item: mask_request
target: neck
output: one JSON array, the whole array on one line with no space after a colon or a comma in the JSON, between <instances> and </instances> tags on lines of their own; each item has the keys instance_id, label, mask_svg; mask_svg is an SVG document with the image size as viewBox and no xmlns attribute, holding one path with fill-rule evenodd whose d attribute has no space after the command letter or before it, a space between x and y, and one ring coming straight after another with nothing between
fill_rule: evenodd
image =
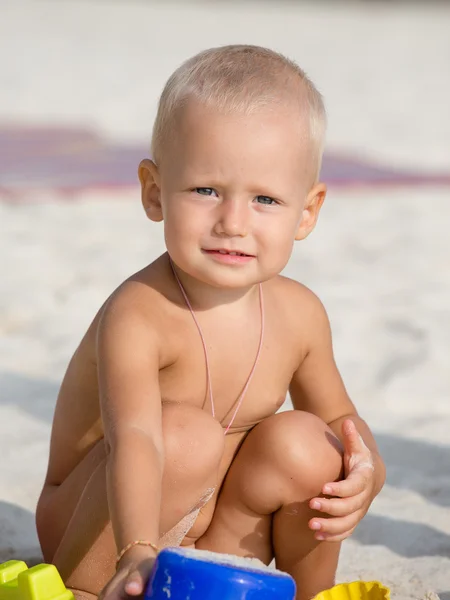
<instances>
[{"instance_id":1,"label":"neck","mask_svg":"<svg viewBox=\"0 0 450 600\"><path fill-rule=\"evenodd\" d=\"M258 291L259 285L252 285L241 288L235 288L231 289L216 287L201 281L191 276L178 267L170 258L167 253L167 259L169 264L169 268L174 270L182 285L194 310L199 311L204 311L224 305L243 304L248 300L253 298Z\"/></svg>"}]
</instances>

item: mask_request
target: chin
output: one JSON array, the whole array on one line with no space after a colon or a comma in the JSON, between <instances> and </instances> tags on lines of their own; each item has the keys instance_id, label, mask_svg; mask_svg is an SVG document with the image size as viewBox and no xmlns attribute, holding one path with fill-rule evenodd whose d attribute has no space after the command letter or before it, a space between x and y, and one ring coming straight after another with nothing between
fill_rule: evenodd
<instances>
[{"instance_id":1,"label":"chin","mask_svg":"<svg viewBox=\"0 0 450 600\"><path fill-rule=\"evenodd\" d=\"M263 276L264 274L248 270L246 273L244 270L240 271L236 270L235 271L231 270L227 272L200 272L198 278L202 280L203 282L215 287L230 290L235 290L244 289L256 285L270 277Z\"/></svg>"}]
</instances>

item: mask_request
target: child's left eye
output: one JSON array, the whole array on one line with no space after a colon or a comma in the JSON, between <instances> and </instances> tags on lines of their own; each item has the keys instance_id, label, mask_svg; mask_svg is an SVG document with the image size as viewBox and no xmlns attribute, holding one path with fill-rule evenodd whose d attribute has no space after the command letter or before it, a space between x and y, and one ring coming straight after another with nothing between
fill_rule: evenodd
<instances>
[{"instance_id":1,"label":"child's left eye","mask_svg":"<svg viewBox=\"0 0 450 600\"><path fill-rule=\"evenodd\" d=\"M261 204L266 205L270 205L277 204L277 201L273 198L266 196L261 196L261 195L256 197L256 201Z\"/></svg>"}]
</instances>

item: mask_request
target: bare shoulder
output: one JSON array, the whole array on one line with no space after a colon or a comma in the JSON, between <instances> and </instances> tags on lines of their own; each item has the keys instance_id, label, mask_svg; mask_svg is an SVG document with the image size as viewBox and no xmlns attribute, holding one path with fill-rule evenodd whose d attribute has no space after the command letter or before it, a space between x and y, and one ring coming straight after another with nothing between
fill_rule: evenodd
<instances>
[{"instance_id":1,"label":"bare shoulder","mask_svg":"<svg viewBox=\"0 0 450 600\"><path fill-rule=\"evenodd\" d=\"M321 324L324 320L328 320L327 314L323 304L317 295L309 288L296 280L280 275L271 281L271 287L276 298L277 303L283 310L294 327L297 326L302 328L302 330L314 327Z\"/></svg>"},{"instance_id":2,"label":"bare shoulder","mask_svg":"<svg viewBox=\"0 0 450 600\"><path fill-rule=\"evenodd\" d=\"M112 305L115 309L120 309L127 312L130 310L134 313L139 313L150 318L159 308L164 309L169 300L168 296L172 288L169 281L167 270L162 263L162 259L157 260L129 277L113 292L105 305L105 308L111 309Z\"/></svg>"},{"instance_id":3,"label":"bare shoulder","mask_svg":"<svg viewBox=\"0 0 450 600\"><path fill-rule=\"evenodd\" d=\"M127 322L140 321L142 325L146 323L150 326L153 322L157 323L163 312L167 303L161 289L159 289L158 282L147 266L147 268L133 275L118 286L109 297L100 310L98 316L100 322L114 322L120 320L126 320Z\"/></svg>"},{"instance_id":4,"label":"bare shoulder","mask_svg":"<svg viewBox=\"0 0 450 600\"><path fill-rule=\"evenodd\" d=\"M144 346L145 340L154 347L156 345L161 349L166 349L169 332L173 329L174 309L173 287L168 280L167 274L157 261L134 274L120 285L111 295L102 307L96 318L95 335L97 342L99 335L105 335L110 338L109 334L111 330L111 336L123 336L125 345L129 342L136 344L141 338ZM161 356L162 363L166 362L167 357Z\"/></svg>"},{"instance_id":5,"label":"bare shoulder","mask_svg":"<svg viewBox=\"0 0 450 600\"><path fill-rule=\"evenodd\" d=\"M321 301L313 291L301 283L290 278L279 275L267 283L267 309L271 314L271 318L277 322L277 331L283 331L283 336L296 363L297 369L314 347L318 344L327 344L331 334L327 313Z\"/></svg>"}]
</instances>

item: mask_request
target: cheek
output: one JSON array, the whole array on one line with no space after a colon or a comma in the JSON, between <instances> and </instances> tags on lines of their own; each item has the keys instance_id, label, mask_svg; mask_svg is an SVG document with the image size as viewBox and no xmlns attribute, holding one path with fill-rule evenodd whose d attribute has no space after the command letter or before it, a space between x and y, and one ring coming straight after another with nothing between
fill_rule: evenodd
<instances>
[{"instance_id":1,"label":"cheek","mask_svg":"<svg viewBox=\"0 0 450 600\"><path fill-rule=\"evenodd\" d=\"M259 227L259 234L262 240L264 240L266 245L270 245L274 251L278 251L289 250L293 244L300 220L300 216L292 211L284 213L273 215L269 218L260 222Z\"/></svg>"},{"instance_id":2,"label":"cheek","mask_svg":"<svg viewBox=\"0 0 450 600\"><path fill-rule=\"evenodd\" d=\"M258 240L258 246L262 252L261 259L263 260L265 269L269 272L275 274L281 272L288 262L292 252L296 227L292 220L280 219L274 219L270 222L266 222L263 227L259 229L257 236Z\"/></svg>"},{"instance_id":3,"label":"cheek","mask_svg":"<svg viewBox=\"0 0 450 600\"><path fill-rule=\"evenodd\" d=\"M195 237L202 232L205 222L205 216L202 211L197 209L191 204L181 201L167 203L164 215L166 235L179 241Z\"/></svg>"}]
</instances>

